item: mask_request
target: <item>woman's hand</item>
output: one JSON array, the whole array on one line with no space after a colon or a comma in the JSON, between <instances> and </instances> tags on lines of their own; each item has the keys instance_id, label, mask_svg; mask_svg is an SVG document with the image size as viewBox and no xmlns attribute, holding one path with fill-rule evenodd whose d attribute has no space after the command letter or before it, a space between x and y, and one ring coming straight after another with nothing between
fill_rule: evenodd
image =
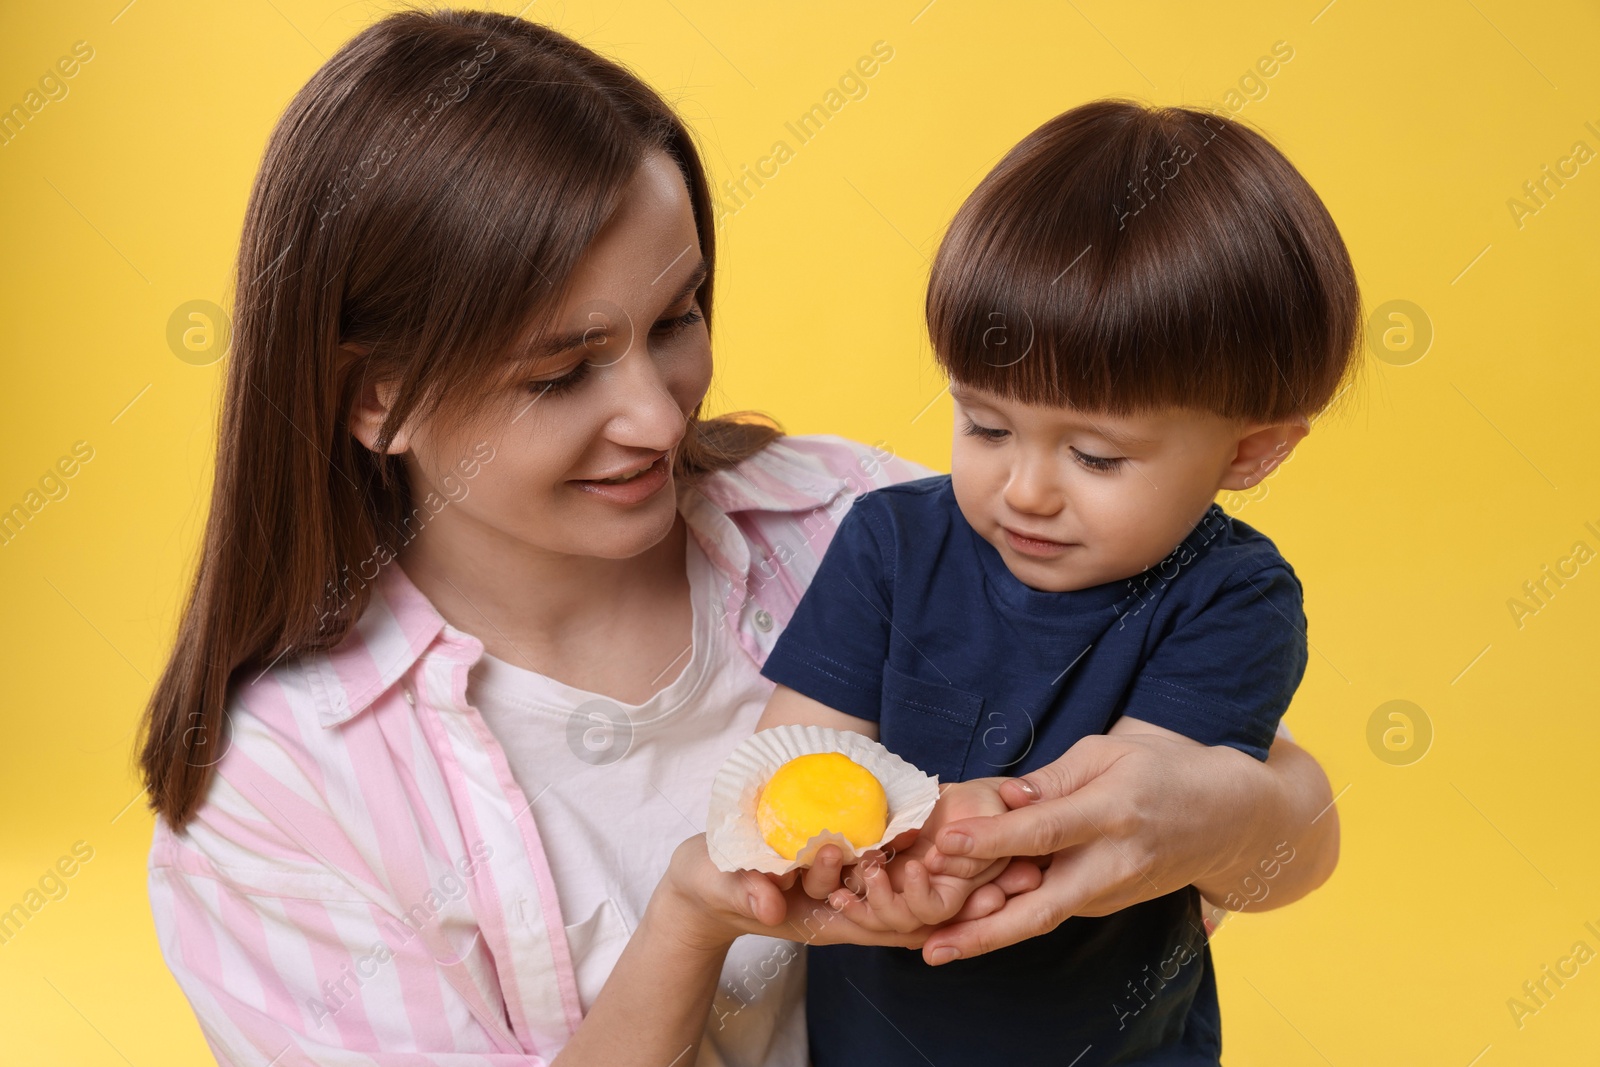
<instances>
[{"instance_id":1,"label":"woman's hand","mask_svg":"<svg viewBox=\"0 0 1600 1067\"><path fill-rule=\"evenodd\" d=\"M974 956L1048 932L1072 915L1102 916L1194 883L1210 900L1225 900L1287 841L1305 862L1274 865L1273 906L1289 903L1324 882L1337 859L1338 829L1326 778L1310 756L1280 735L1264 764L1235 749L1202 746L1149 732L1085 737L1053 763L1002 787L1001 795L1014 810L1001 815L960 821L944 827L933 839L936 849L925 858L930 870L940 870L946 856L985 861L1010 856L1039 856L1047 865L1040 888L1009 897L998 911L984 918L952 922L926 938L923 955L931 965Z\"/></svg>"},{"instance_id":2,"label":"woman's hand","mask_svg":"<svg viewBox=\"0 0 1600 1067\"><path fill-rule=\"evenodd\" d=\"M754 871L723 872L710 860L704 833L687 840L677 848L651 906L659 908L661 921L692 949L701 952L725 949L738 935L757 934L811 944L850 944L919 947L934 928L928 925L907 931L880 931L856 925L828 903L811 898L793 873L779 880Z\"/></svg>"}]
</instances>

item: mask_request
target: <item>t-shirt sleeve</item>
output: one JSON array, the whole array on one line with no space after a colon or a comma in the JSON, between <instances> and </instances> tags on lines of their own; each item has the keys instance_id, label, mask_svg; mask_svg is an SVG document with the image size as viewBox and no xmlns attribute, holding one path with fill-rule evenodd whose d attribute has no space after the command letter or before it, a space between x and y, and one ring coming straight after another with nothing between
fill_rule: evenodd
<instances>
[{"instance_id":1,"label":"t-shirt sleeve","mask_svg":"<svg viewBox=\"0 0 1600 1067\"><path fill-rule=\"evenodd\" d=\"M794 615L770 651L761 670L763 676L845 714L872 721L879 721L883 666L888 654L892 597L894 551L871 493L858 498L842 518L809 586L796 607Z\"/></svg>"},{"instance_id":2,"label":"t-shirt sleeve","mask_svg":"<svg viewBox=\"0 0 1600 1067\"><path fill-rule=\"evenodd\" d=\"M1308 662L1306 628L1301 584L1285 565L1274 566L1227 581L1213 597L1161 641L1136 680L1123 712L1128 716L1167 728L1207 745L1230 745L1264 761L1280 720L1302 678Z\"/></svg>"}]
</instances>

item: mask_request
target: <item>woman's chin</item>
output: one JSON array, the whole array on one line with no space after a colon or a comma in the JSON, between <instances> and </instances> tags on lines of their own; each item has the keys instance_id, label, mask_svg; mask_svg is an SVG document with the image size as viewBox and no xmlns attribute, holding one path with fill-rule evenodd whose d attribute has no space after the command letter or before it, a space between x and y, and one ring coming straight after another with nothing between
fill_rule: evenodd
<instances>
[{"instance_id":1,"label":"woman's chin","mask_svg":"<svg viewBox=\"0 0 1600 1067\"><path fill-rule=\"evenodd\" d=\"M630 558L646 552L657 545L670 534L677 517L676 500L670 486L649 500L626 510L619 510L603 503L589 515L578 521L571 537L574 554L616 559Z\"/></svg>"}]
</instances>

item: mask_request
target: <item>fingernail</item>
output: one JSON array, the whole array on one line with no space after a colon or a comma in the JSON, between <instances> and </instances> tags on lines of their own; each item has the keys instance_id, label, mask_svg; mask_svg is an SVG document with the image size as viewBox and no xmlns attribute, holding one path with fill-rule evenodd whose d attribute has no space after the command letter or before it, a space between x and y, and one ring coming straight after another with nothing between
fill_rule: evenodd
<instances>
[{"instance_id":1,"label":"fingernail","mask_svg":"<svg viewBox=\"0 0 1600 1067\"><path fill-rule=\"evenodd\" d=\"M968 834L958 831L950 831L941 836L939 850L948 854L961 855L967 853L972 845L972 839Z\"/></svg>"},{"instance_id":2,"label":"fingernail","mask_svg":"<svg viewBox=\"0 0 1600 1067\"><path fill-rule=\"evenodd\" d=\"M1027 795L1030 800L1038 800L1041 796L1039 789L1032 782L1025 778L1019 778L1014 780L1019 788Z\"/></svg>"},{"instance_id":3,"label":"fingernail","mask_svg":"<svg viewBox=\"0 0 1600 1067\"><path fill-rule=\"evenodd\" d=\"M747 897L750 917L755 918L759 917L757 902L755 896L752 894Z\"/></svg>"},{"instance_id":4,"label":"fingernail","mask_svg":"<svg viewBox=\"0 0 1600 1067\"><path fill-rule=\"evenodd\" d=\"M943 946L934 950L931 955L931 963L934 965L944 964L958 958L959 953L956 948L949 946Z\"/></svg>"}]
</instances>

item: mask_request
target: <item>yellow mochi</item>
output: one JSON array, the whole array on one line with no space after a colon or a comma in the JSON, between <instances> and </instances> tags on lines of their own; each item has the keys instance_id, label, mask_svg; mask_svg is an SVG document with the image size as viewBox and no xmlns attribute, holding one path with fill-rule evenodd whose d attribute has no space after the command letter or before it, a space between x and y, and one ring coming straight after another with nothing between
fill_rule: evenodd
<instances>
[{"instance_id":1,"label":"yellow mochi","mask_svg":"<svg viewBox=\"0 0 1600 1067\"><path fill-rule=\"evenodd\" d=\"M883 786L871 772L841 753L818 753L797 757L782 765L765 784L757 800L756 820L766 842L785 859L793 860L811 838L827 829L842 834L857 849L871 847L882 837L888 822L887 801Z\"/></svg>"}]
</instances>

